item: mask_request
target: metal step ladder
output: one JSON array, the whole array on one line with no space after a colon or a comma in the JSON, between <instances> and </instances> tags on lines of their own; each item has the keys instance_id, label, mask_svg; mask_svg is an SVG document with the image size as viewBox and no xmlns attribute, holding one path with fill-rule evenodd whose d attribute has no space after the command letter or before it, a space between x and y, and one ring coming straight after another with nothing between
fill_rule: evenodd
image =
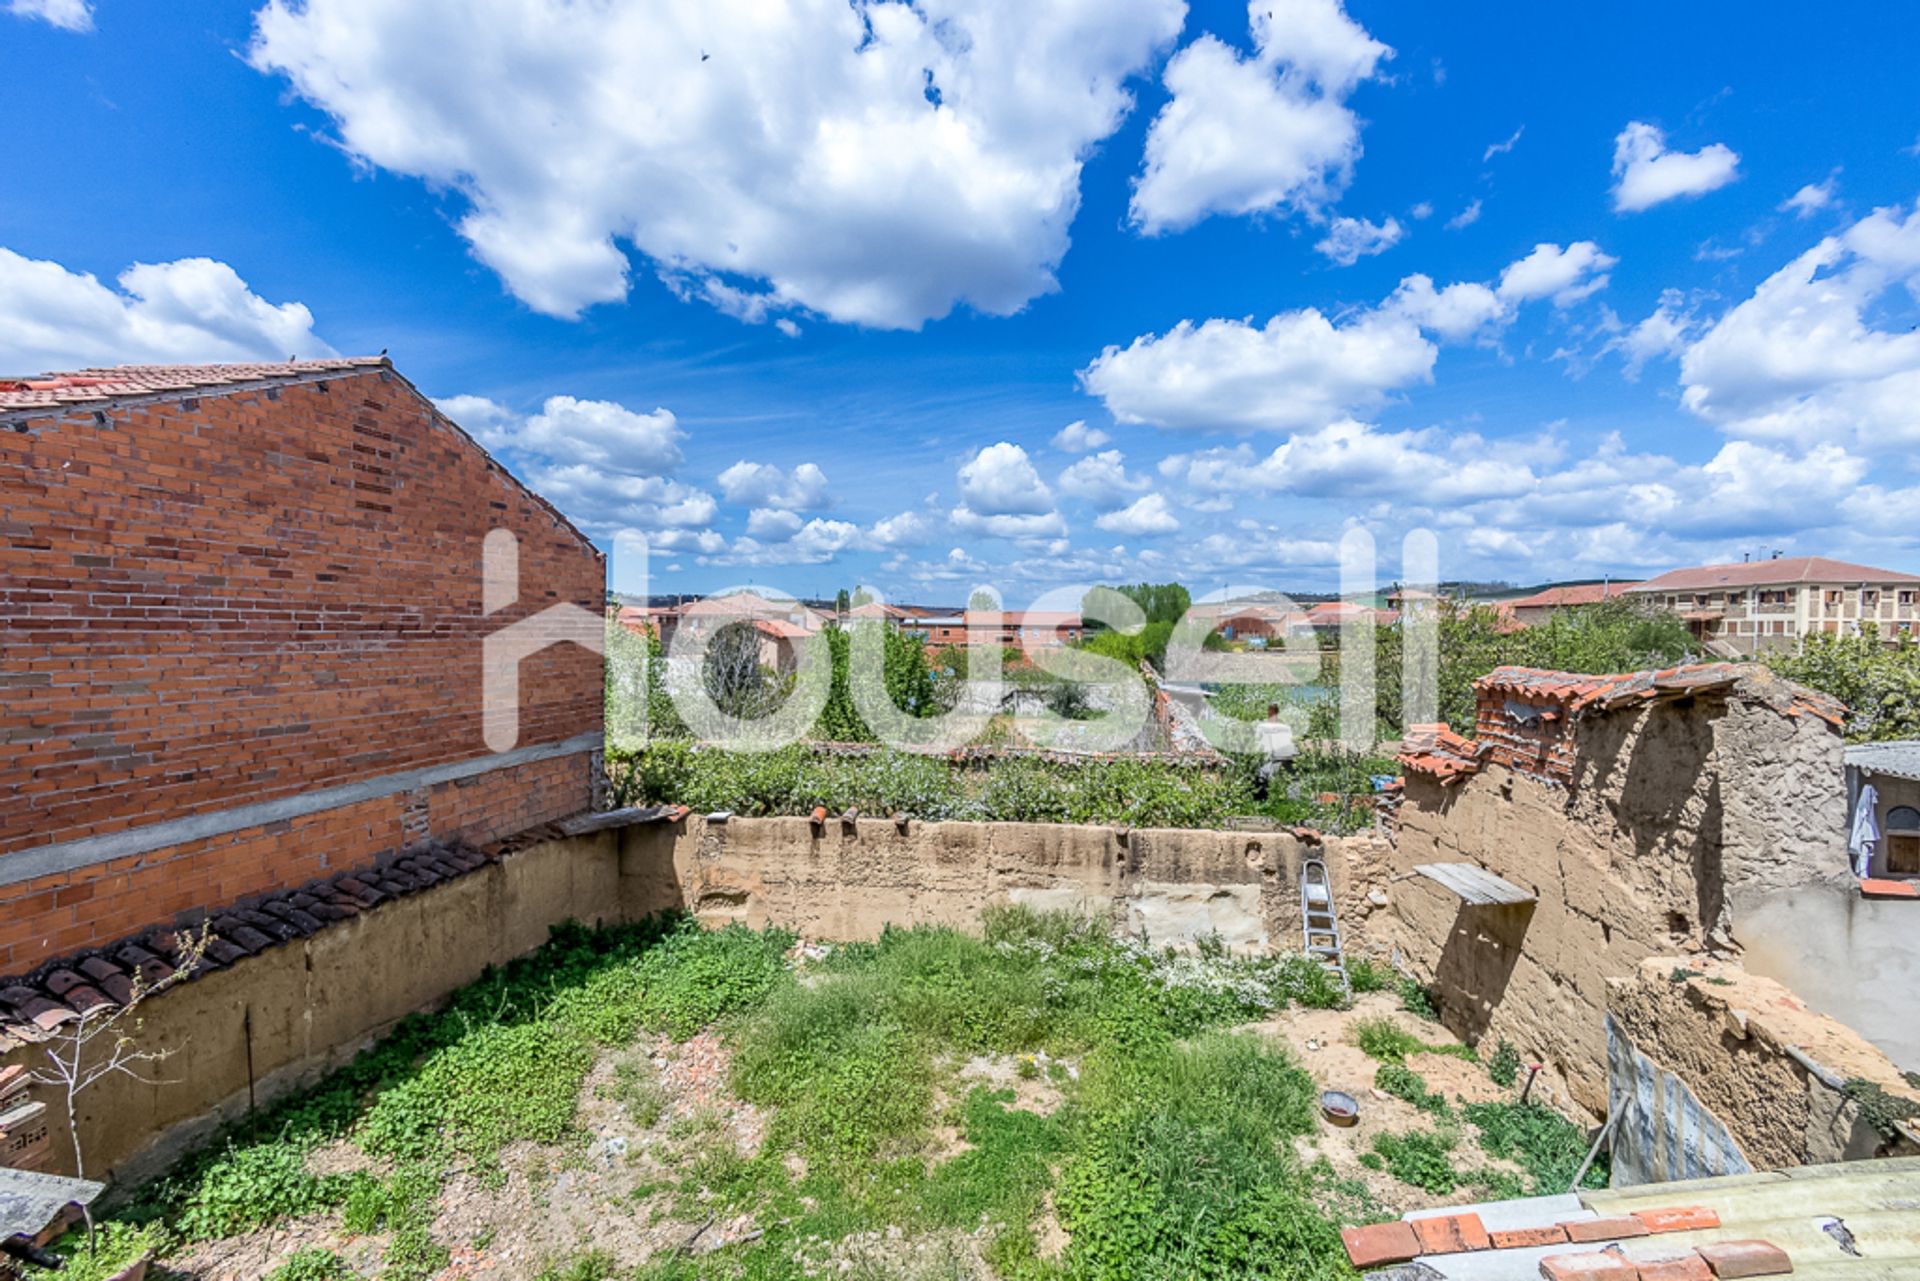
<instances>
[{"instance_id":1,"label":"metal step ladder","mask_svg":"<svg viewBox=\"0 0 1920 1281\"><path fill-rule=\"evenodd\" d=\"M1303 950L1315 959L1339 981L1343 993L1351 994L1350 982L1344 963L1341 935L1333 903L1330 880L1324 861L1316 857L1303 859L1301 871L1301 900L1303 931Z\"/></svg>"}]
</instances>

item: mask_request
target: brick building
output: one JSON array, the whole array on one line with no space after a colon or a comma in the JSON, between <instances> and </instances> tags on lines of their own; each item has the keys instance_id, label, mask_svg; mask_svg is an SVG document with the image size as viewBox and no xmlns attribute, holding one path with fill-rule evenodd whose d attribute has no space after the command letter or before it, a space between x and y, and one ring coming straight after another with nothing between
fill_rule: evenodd
<instances>
[{"instance_id":1,"label":"brick building","mask_svg":"<svg viewBox=\"0 0 1920 1281\"><path fill-rule=\"evenodd\" d=\"M1920 634L1920 576L1817 557L1778 558L1674 570L1630 588L1633 595L1678 613L1700 639L1718 650L1741 655L1796 646L1801 637L1811 634L1856 634L1866 622L1875 624L1881 638L1890 642Z\"/></svg>"},{"instance_id":2,"label":"brick building","mask_svg":"<svg viewBox=\"0 0 1920 1281\"><path fill-rule=\"evenodd\" d=\"M930 651L982 642L1020 651L1029 656L1039 650L1074 644L1083 638L1085 632L1082 616L1078 613L1058 611L967 610L956 614L924 616L917 620L917 630L924 632L926 646Z\"/></svg>"},{"instance_id":3,"label":"brick building","mask_svg":"<svg viewBox=\"0 0 1920 1281\"><path fill-rule=\"evenodd\" d=\"M520 664L519 736L510 751L489 751L482 734L481 638L561 601L601 613L606 572L601 554L551 506L517 482L382 358L257 365L122 368L0 382L0 836L0 974L22 974L49 959L374 862L411 845L458 836L479 843L588 808L601 732L601 658L580 645L554 645ZM482 608L482 540L496 528L518 536L518 601L489 615Z\"/></svg>"}]
</instances>

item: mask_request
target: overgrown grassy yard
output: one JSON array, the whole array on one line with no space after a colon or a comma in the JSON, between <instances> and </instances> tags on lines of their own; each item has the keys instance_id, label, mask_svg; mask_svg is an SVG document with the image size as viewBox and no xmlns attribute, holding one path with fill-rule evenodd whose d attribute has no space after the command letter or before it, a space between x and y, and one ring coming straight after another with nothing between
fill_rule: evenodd
<instances>
[{"instance_id":1,"label":"overgrown grassy yard","mask_svg":"<svg viewBox=\"0 0 1920 1281\"><path fill-rule=\"evenodd\" d=\"M307 1093L272 1110L144 1190L103 1238L123 1247L138 1228L174 1275L310 1281L351 1276L537 1278L1031 1278L1350 1277L1337 1229L1460 1189L1564 1191L1582 1135L1545 1109L1484 1101L1463 1113L1407 1067L1427 1050L1406 1013L1344 1052L1382 1074L1370 1113L1422 1119L1342 1172L1316 1151L1318 1085L1275 1029L1288 1007L1335 1021L1344 995L1305 957L1233 957L1214 946L1176 955L1069 919L998 908L976 935L948 929L889 930L878 943L800 947L788 933L665 921L611 931L563 930L541 951L482 979ZM1452 1058L1490 1099L1487 1069ZM1388 975L1362 967L1357 988L1386 988Z\"/></svg>"}]
</instances>

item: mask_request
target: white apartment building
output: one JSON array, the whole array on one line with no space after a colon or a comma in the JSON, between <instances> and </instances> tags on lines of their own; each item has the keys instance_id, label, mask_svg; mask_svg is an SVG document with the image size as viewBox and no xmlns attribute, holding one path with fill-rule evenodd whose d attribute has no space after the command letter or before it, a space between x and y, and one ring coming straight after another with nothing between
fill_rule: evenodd
<instances>
[{"instance_id":1,"label":"white apartment building","mask_svg":"<svg viewBox=\"0 0 1920 1281\"><path fill-rule=\"evenodd\" d=\"M1674 570L1626 589L1629 595L1672 610L1686 620L1695 635L1725 652L1744 654L1794 647L1801 637L1814 633L1853 634L1866 622L1876 623L1881 637L1889 641L1920 634L1920 576L1817 557L1772 559Z\"/></svg>"}]
</instances>

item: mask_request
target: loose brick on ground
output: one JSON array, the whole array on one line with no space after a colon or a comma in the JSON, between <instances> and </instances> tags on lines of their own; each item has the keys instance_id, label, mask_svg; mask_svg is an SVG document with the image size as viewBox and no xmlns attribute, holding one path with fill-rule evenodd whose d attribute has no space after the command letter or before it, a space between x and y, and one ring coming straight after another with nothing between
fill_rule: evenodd
<instances>
[{"instance_id":1,"label":"loose brick on ground","mask_svg":"<svg viewBox=\"0 0 1920 1281\"><path fill-rule=\"evenodd\" d=\"M1489 1233L1493 1247L1501 1249L1540 1247L1567 1243L1567 1237L1564 1229L1556 1224L1548 1226L1510 1230L1496 1230Z\"/></svg>"},{"instance_id":2,"label":"loose brick on ground","mask_svg":"<svg viewBox=\"0 0 1920 1281\"><path fill-rule=\"evenodd\" d=\"M1650 1230L1638 1219L1630 1215L1581 1221L1570 1221L1559 1225L1565 1229L1569 1241L1578 1244L1589 1244L1648 1235Z\"/></svg>"},{"instance_id":3,"label":"loose brick on ground","mask_svg":"<svg viewBox=\"0 0 1920 1281\"><path fill-rule=\"evenodd\" d=\"M1540 1260L1539 1273L1544 1281L1637 1281L1637 1268L1621 1256L1603 1252L1586 1252L1574 1254L1550 1255Z\"/></svg>"},{"instance_id":4,"label":"loose brick on ground","mask_svg":"<svg viewBox=\"0 0 1920 1281\"><path fill-rule=\"evenodd\" d=\"M1651 1233L1690 1231L1715 1228L1721 1224L1717 1213L1709 1208L1697 1206L1682 1206L1636 1211L1631 1216L1641 1221Z\"/></svg>"},{"instance_id":5,"label":"loose brick on ground","mask_svg":"<svg viewBox=\"0 0 1920 1281\"><path fill-rule=\"evenodd\" d=\"M1361 1227L1343 1229L1341 1235L1351 1261L1355 1268L1363 1269L1411 1260L1421 1252L1419 1241L1411 1225L1401 1220Z\"/></svg>"},{"instance_id":6,"label":"loose brick on ground","mask_svg":"<svg viewBox=\"0 0 1920 1281\"><path fill-rule=\"evenodd\" d=\"M1721 1241L1699 1246L1698 1251L1711 1270L1714 1277L1729 1281L1736 1279L1790 1274L1793 1270L1792 1262L1783 1250L1767 1241L1755 1240Z\"/></svg>"},{"instance_id":7,"label":"loose brick on ground","mask_svg":"<svg viewBox=\"0 0 1920 1281\"><path fill-rule=\"evenodd\" d=\"M1639 1281L1712 1281L1712 1274L1706 1262L1698 1253L1690 1251L1686 1254L1667 1259L1647 1260L1636 1260Z\"/></svg>"},{"instance_id":8,"label":"loose brick on ground","mask_svg":"<svg viewBox=\"0 0 1920 1281\"><path fill-rule=\"evenodd\" d=\"M1444 1254L1489 1249L1491 1242L1479 1215L1470 1212L1420 1218L1411 1221L1423 1254Z\"/></svg>"}]
</instances>

